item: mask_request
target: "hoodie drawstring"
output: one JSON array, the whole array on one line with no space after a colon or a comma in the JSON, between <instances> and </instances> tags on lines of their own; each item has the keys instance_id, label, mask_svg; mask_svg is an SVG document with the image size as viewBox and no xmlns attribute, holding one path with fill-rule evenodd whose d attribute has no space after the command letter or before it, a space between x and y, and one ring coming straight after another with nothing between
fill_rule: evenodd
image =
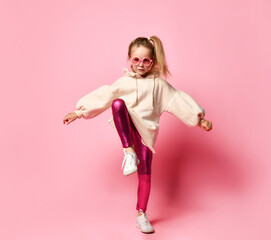
<instances>
[{"instance_id":1,"label":"hoodie drawstring","mask_svg":"<svg viewBox=\"0 0 271 240\"><path fill-rule=\"evenodd\" d=\"M135 75L136 83L136 97L135 101L134 106L137 104L138 100L138 81L136 76Z\"/></svg>"},{"instance_id":2,"label":"hoodie drawstring","mask_svg":"<svg viewBox=\"0 0 271 240\"><path fill-rule=\"evenodd\" d=\"M131 77L135 78L136 82L136 93L135 100L133 105L134 107L137 103L138 101L138 80L136 75L137 74L133 72L129 72L127 68L123 68L123 69L126 73L128 75L133 76ZM150 99L151 103L151 109L155 108L154 107L154 97L155 81L155 77L153 74L152 78L151 95Z\"/></svg>"}]
</instances>

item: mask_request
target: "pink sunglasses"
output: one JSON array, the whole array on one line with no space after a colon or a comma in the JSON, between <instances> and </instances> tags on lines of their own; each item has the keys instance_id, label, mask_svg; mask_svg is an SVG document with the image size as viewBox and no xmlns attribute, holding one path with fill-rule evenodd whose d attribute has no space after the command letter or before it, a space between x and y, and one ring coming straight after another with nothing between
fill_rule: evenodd
<instances>
[{"instance_id":1,"label":"pink sunglasses","mask_svg":"<svg viewBox=\"0 0 271 240\"><path fill-rule=\"evenodd\" d=\"M135 58L130 58L131 62L135 65L139 65L142 61L143 65L148 66L150 66L153 61L153 60L147 57L146 57L142 59L141 59L138 57L133 57Z\"/></svg>"}]
</instances>

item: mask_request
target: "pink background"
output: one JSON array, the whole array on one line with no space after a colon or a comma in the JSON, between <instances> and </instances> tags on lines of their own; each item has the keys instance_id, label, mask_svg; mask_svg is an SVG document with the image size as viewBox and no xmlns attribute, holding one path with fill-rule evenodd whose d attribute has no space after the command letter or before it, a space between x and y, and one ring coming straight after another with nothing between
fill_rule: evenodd
<instances>
[{"instance_id":1,"label":"pink background","mask_svg":"<svg viewBox=\"0 0 271 240\"><path fill-rule=\"evenodd\" d=\"M0 240L43 240L127 239L240 240L270 239L271 193L270 129L271 25L271 4L269 0L171 1L83 1L61 0L39 1L34 0L14 1L0 0L0 51L1 105L0 220ZM67 126L62 123L64 115L75 110L75 104L81 97L102 85L111 83L123 75L122 67L127 67L126 56L129 43L136 37L156 35L163 41L169 67L172 73L171 85L190 94L206 110L206 119L213 121L213 131L207 132L197 128L189 128L171 114L162 114L160 132L155 148L157 152L154 156L152 168L152 185L147 213L157 233L145 236L135 226L137 213L136 209L137 174L124 178L120 169L123 157L122 149L119 138L107 122L111 115L110 109L92 120L79 119Z\"/></svg>"}]
</instances>

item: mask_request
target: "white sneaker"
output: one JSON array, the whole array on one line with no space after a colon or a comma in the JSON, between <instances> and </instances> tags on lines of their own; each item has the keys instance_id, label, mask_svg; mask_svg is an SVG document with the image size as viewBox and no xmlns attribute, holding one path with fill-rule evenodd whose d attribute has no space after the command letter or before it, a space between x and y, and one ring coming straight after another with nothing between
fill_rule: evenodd
<instances>
[{"instance_id":1,"label":"white sneaker","mask_svg":"<svg viewBox=\"0 0 271 240\"><path fill-rule=\"evenodd\" d=\"M137 170L137 166L139 163L140 162L135 152L131 153L126 153L125 149L123 149L125 156L123 160L121 170L123 167L123 174L126 176L136 172Z\"/></svg>"},{"instance_id":2,"label":"white sneaker","mask_svg":"<svg viewBox=\"0 0 271 240\"><path fill-rule=\"evenodd\" d=\"M151 225L147 216L146 213L144 213L140 208L141 215L139 216L137 216L137 220L136 227L140 228L141 230L141 232L146 233L153 233L154 231L154 229L152 225Z\"/></svg>"}]
</instances>

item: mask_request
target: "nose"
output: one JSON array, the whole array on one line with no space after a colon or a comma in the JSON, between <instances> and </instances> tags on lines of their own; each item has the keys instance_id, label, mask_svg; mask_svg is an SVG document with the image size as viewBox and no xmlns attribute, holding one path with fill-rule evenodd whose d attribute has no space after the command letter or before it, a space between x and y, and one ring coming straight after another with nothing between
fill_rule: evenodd
<instances>
[{"instance_id":1,"label":"nose","mask_svg":"<svg viewBox=\"0 0 271 240\"><path fill-rule=\"evenodd\" d=\"M139 66L143 66L143 61L140 61Z\"/></svg>"}]
</instances>

